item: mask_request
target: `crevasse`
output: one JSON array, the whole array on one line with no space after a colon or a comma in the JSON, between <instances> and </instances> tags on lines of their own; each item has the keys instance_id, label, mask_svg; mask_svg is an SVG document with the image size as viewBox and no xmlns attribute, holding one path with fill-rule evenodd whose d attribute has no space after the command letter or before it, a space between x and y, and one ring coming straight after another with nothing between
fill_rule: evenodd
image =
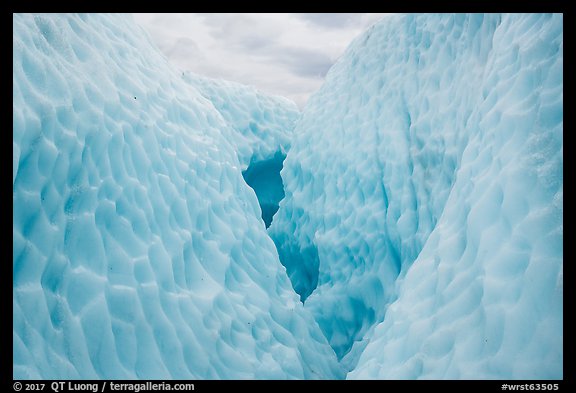
<instances>
[{"instance_id":1,"label":"crevasse","mask_svg":"<svg viewBox=\"0 0 576 393\"><path fill-rule=\"evenodd\" d=\"M312 312L351 378L562 378L562 111L562 15L443 14L439 15L395 15L384 19L356 39L329 72L321 89L311 97L295 129L293 142L282 172L286 195L269 230L296 291L306 298L305 308Z\"/></svg>"},{"instance_id":2,"label":"crevasse","mask_svg":"<svg viewBox=\"0 0 576 393\"><path fill-rule=\"evenodd\" d=\"M290 100L262 95L253 88L174 70L129 17L119 15L13 14L13 375L15 379L196 379L338 379L342 378L425 379L555 379L563 377L563 176L563 15L521 14L394 15L379 22L355 40L328 73L324 86L312 97L301 115Z\"/></svg>"},{"instance_id":3,"label":"crevasse","mask_svg":"<svg viewBox=\"0 0 576 393\"><path fill-rule=\"evenodd\" d=\"M260 160L286 150L298 112L294 104L283 98L260 95L255 89L224 81L214 81L174 70L131 19L121 15L14 14L13 63L13 373L14 379L295 379L344 378L344 373L311 314L305 310L293 290L263 224L256 195L241 176L252 158Z\"/></svg>"}]
</instances>

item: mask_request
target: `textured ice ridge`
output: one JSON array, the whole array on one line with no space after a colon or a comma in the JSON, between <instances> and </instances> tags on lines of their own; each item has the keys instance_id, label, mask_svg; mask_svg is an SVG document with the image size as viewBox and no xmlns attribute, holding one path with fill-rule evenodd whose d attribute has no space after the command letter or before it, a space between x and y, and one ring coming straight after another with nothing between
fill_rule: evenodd
<instances>
[{"instance_id":1,"label":"textured ice ridge","mask_svg":"<svg viewBox=\"0 0 576 393\"><path fill-rule=\"evenodd\" d=\"M266 97L249 88L222 81L212 81L174 70L130 18L120 15L13 15L13 378L44 379L104 378L108 379L229 378L343 378L344 372L310 312L302 307L278 258L273 242L267 235L255 193L243 180L242 173L250 163L273 158L277 152L285 153L295 121L299 115L294 104L282 98Z\"/></svg>"},{"instance_id":2,"label":"textured ice ridge","mask_svg":"<svg viewBox=\"0 0 576 393\"><path fill-rule=\"evenodd\" d=\"M300 118L294 104L282 98L263 96L252 88L175 71L131 19L121 15L13 15L13 378L235 378L343 378L387 378L562 378L563 150L563 15L392 15L356 39L329 73L322 89L310 101Z\"/></svg>"},{"instance_id":3,"label":"textured ice ridge","mask_svg":"<svg viewBox=\"0 0 576 393\"><path fill-rule=\"evenodd\" d=\"M351 378L562 378L563 150L563 15L448 14L444 15L396 15L384 19L357 38L330 71L322 88L310 99L295 130L293 143L281 173L286 195L269 230L294 287L323 330Z\"/></svg>"}]
</instances>

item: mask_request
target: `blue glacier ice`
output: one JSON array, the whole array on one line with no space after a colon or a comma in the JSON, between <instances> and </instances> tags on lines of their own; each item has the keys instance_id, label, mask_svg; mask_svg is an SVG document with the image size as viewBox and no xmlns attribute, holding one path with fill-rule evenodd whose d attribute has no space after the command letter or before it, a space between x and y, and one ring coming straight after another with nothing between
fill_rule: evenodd
<instances>
[{"instance_id":1,"label":"blue glacier ice","mask_svg":"<svg viewBox=\"0 0 576 393\"><path fill-rule=\"evenodd\" d=\"M13 378L69 379L74 378L197 378L222 379L281 378L343 378L344 372L310 312L304 309L293 289L263 224L257 197L241 176L251 162L265 161L286 150L298 111L287 99L262 96L253 89L221 81L210 81L174 70L132 19L121 15L41 15L15 14L13 46L13 320Z\"/></svg>"},{"instance_id":2,"label":"blue glacier ice","mask_svg":"<svg viewBox=\"0 0 576 393\"><path fill-rule=\"evenodd\" d=\"M281 173L287 194L269 230L296 291L301 295L352 378L523 378L562 378L563 152L563 15L445 15L396 15L386 18L357 38L329 72L322 88L310 99L294 132L292 146Z\"/></svg>"},{"instance_id":3,"label":"blue glacier ice","mask_svg":"<svg viewBox=\"0 0 576 393\"><path fill-rule=\"evenodd\" d=\"M557 379L563 377L563 20L562 14L456 14L390 15L356 38L327 74L325 83L300 113L292 101L259 93L257 89L176 70L149 40L147 34L127 15L13 14L13 375L15 379L172 379Z\"/></svg>"},{"instance_id":4,"label":"blue glacier ice","mask_svg":"<svg viewBox=\"0 0 576 393\"><path fill-rule=\"evenodd\" d=\"M189 73L184 73L185 80L199 90L205 97L209 99L235 132L232 138L242 167L245 181L256 192L265 225L269 227L273 216L279 208L279 201L285 197L282 180L280 174L286 154L290 146L294 124L299 117L299 113L294 103L282 97L260 95L254 88L227 81L205 78Z\"/></svg>"}]
</instances>

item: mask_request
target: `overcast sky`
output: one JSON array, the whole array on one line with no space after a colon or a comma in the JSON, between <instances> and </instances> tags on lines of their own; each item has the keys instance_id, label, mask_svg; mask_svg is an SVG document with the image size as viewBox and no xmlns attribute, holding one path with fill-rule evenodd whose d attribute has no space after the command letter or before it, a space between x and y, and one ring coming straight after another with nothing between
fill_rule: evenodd
<instances>
[{"instance_id":1,"label":"overcast sky","mask_svg":"<svg viewBox=\"0 0 576 393\"><path fill-rule=\"evenodd\" d=\"M230 80L254 86L263 92L285 96L292 99L302 108L310 94L320 87L327 71L343 52L352 40L386 14L261 14L134 14L135 20L149 32L152 39L173 64L182 70L189 70L205 76Z\"/></svg>"}]
</instances>

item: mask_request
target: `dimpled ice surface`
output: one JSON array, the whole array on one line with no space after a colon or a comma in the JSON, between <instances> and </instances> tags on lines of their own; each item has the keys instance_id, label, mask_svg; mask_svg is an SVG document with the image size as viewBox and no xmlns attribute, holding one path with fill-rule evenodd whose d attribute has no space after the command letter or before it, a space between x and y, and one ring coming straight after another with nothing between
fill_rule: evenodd
<instances>
[{"instance_id":1,"label":"dimpled ice surface","mask_svg":"<svg viewBox=\"0 0 576 393\"><path fill-rule=\"evenodd\" d=\"M341 378L345 375L311 313L304 309L293 289L263 224L256 194L244 181L242 175L251 159L264 159L288 148L289 135L299 114L294 104L285 99L261 96L253 89L223 82L210 82L174 70L130 17L119 15L14 15L13 49L13 374L14 378L148 378ZM212 101L211 91L221 95Z\"/></svg>"},{"instance_id":2,"label":"dimpled ice surface","mask_svg":"<svg viewBox=\"0 0 576 393\"><path fill-rule=\"evenodd\" d=\"M495 14L389 15L356 38L331 69L322 88L312 96L301 114L293 103L232 82L218 81L174 69L130 17L122 15L13 15L13 378L45 378L370 379L538 379L563 378L563 15Z\"/></svg>"},{"instance_id":3,"label":"dimpled ice surface","mask_svg":"<svg viewBox=\"0 0 576 393\"><path fill-rule=\"evenodd\" d=\"M322 88L310 99L294 132L294 139L282 172L286 196L269 230L296 291L301 295L352 378L562 378L563 151L563 15L456 15L395 15L384 19L357 38L329 72Z\"/></svg>"}]
</instances>

